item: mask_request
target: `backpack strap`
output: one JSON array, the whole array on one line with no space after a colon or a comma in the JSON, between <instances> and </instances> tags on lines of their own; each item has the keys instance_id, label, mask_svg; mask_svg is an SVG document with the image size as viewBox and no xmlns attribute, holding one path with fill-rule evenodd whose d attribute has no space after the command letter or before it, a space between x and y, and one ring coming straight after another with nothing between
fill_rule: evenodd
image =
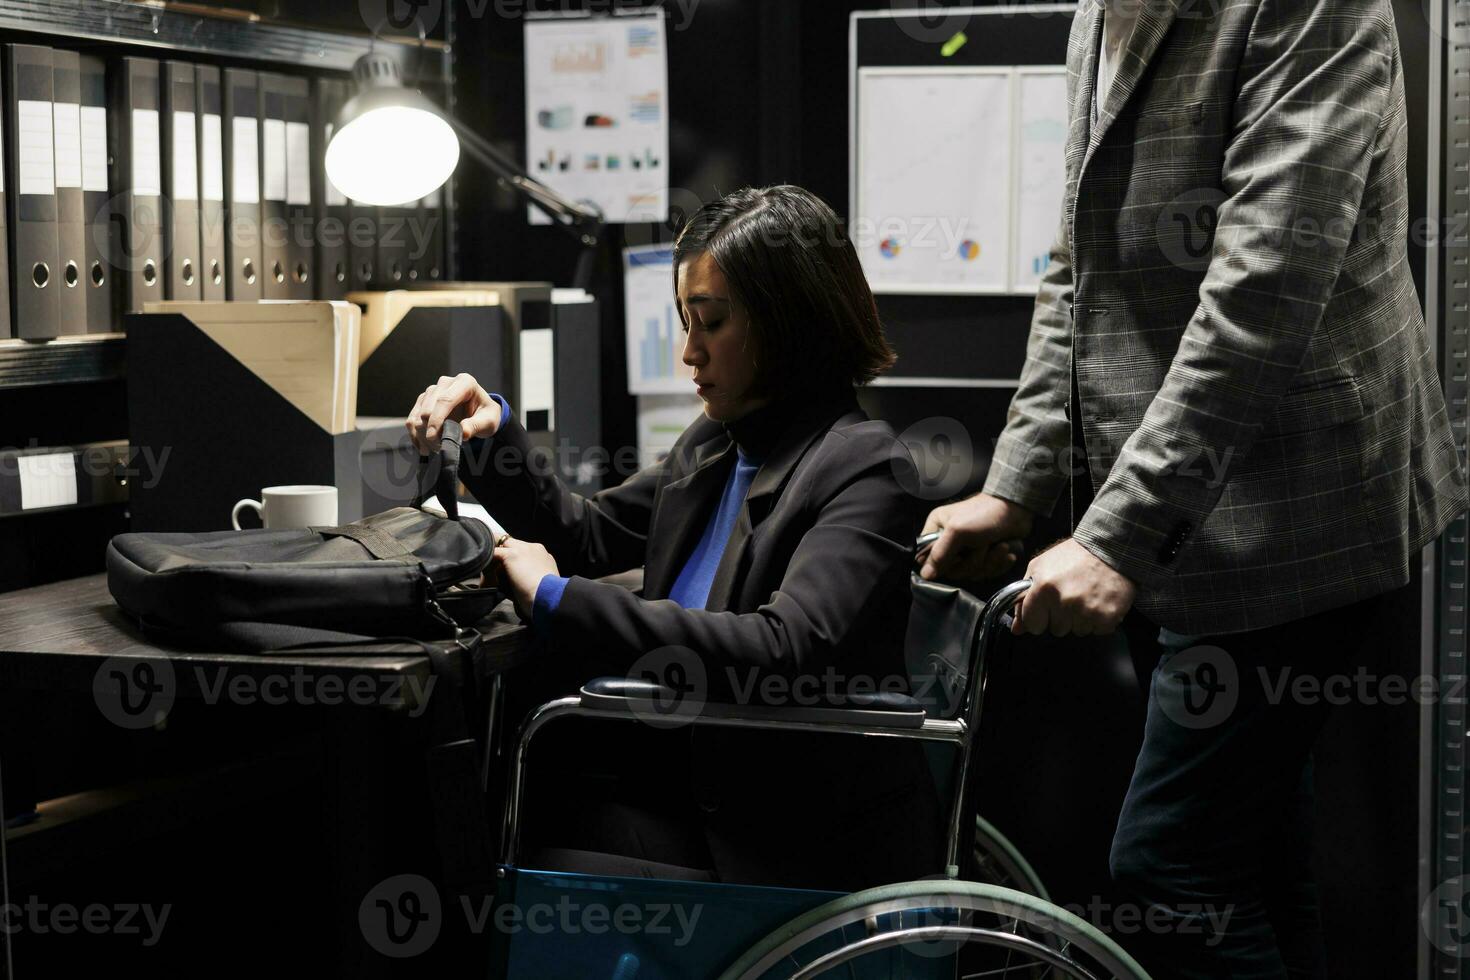
<instances>
[{"instance_id":1,"label":"backpack strap","mask_svg":"<svg viewBox=\"0 0 1470 980\"><path fill-rule=\"evenodd\" d=\"M417 563L418 559L403 544L379 527L356 524L337 526L314 526L307 528L326 537L338 536L351 539L361 545L376 559L386 561L398 561L408 563Z\"/></svg>"}]
</instances>

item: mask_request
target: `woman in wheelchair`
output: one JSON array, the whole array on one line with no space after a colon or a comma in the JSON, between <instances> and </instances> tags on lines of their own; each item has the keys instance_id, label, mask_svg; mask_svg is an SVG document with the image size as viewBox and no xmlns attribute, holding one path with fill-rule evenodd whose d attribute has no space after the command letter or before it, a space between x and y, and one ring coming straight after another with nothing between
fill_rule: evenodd
<instances>
[{"instance_id":1,"label":"woman in wheelchair","mask_svg":"<svg viewBox=\"0 0 1470 980\"><path fill-rule=\"evenodd\" d=\"M853 393L895 362L854 248L833 209L800 187L740 190L704 206L682 229L673 248L676 304L686 337L682 353L704 407L664 461L586 499L532 459L531 443L507 402L464 374L429 385L408 414L408 429L422 453L434 449L446 418L462 423L465 483L511 535L495 548L492 569L537 637L540 694L563 695L602 675L683 677L689 698L806 706L847 693L905 688L903 647L912 546L923 519L912 461L887 424L867 419ZM544 846L534 866L604 873L849 890L940 873L937 805L924 753L912 742L784 733L700 729L682 740L682 762L667 763L677 738L650 728L638 733L611 791L584 786L527 828ZM644 569L641 594L598 578L640 566ZM606 725L576 755L606 751Z\"/></svg>"}]
</instances>

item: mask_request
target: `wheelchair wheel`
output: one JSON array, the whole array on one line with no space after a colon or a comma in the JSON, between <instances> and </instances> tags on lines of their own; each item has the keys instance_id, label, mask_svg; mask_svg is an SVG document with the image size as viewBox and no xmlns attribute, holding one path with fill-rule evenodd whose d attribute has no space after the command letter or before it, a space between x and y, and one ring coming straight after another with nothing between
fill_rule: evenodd
<instances>
[{"instance_id":1,"label":"wheelchair wheel","mask_svg":"<svg viewBox=\"0 0 1470 980\"><path fill-rule=\"evenodd\" d=\"M972 879L980 883L995 885L1027 893L1049 901L1050 896L1036 872L1012 842L984 818L977 815L975 821L974 857L975 866L972 870Z\"/></svg>"},{"instance_id":2,"label":"wheelchair wheel","mask_svg":"<svg viewBox=\"0 0 1470 980\"><path fill-rule=\"evenodd\" d=\"M835 899L800 916L766 937L722 973L719 980L811 980L844 966L839 976L861 980L934 980L957 976L957 954L964 948L965 976L1091 980L1149 980L1139 965L1109 938L1082 919L1042 899L1018 891L967 881L915 881L870 889Z\"/></svg>"}]
</instances>

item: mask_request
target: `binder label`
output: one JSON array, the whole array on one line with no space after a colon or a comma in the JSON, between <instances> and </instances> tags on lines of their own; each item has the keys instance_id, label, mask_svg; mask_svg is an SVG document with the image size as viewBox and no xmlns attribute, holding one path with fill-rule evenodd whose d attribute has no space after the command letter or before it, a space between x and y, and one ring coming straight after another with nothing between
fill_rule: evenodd
<instances>
[{"instance_id":1,"label":"binder label","mask_svg":"<svg viewBox=\"0 0 1470 980\"><path fill-rule=\"evenodd\" d=\"M89 192L97 191L104 192L108 191L108 174L106 108L99 106L83 106L80 110L80 147L83 190Z\"/></svg>"},{"instance_id":2,"label":"binder label","mask_svg":"<svg viewBox=\"0 0 1470 980\"><path fill-rule=\"evenodd\" d=\"M135 109L131 110L132 127L131 166L132 192L134 196L160 196L162 189L158 110L152 109Z\"/></svg>"},{"instance_id":3,"label":"binder label","mask_svg":"<svg viewBox=\"0 0 1470 980\"><path fill-rule=\"evenodd\" d=\"M54 195L53 122L52 104L46 101L18 100L18 123L19 193L23 195Z\"/></svg>"},{"instance_id":4,"label":"binder label","mask_svg":"<svg viewBox=\"0 0 1470 980\"><path fill-rule=\"evenodd\" d=\"M198 184L195 127L195 114L190 111L174 111L173 116L171 171L172 183L171 190L174 200L196 201L198 197Z\"/></svg>"},{"instance_id":5,"label":"binder label","mask_svg":"<svg viewBox=\"0 0 1470 980\"><path fill-rule=\"evenodd\" d=\"M222 135L220 115L212 113L206 113L201 116L201 132L202 144L200 151L202 165L201 192L203 199L210 201L224 201Z\"/></svg>"},{"instance_id":6,"label":"binder label","mask_svg":"<svg viewBox=\"0 0 1470 980\"><path fill-rule=\"evenodd\" d=\"M305 123L291 122L286 124L287 177L286 199L288 204L307 206L311 205L310 171L309 126Z\"/></svg>"},{"instance_id":7,"label":"binder label","mask_svg":"<svg viewBox=\"0 0 1470 980\"><path fill-rule=\"evenodd\" d=\"M258 203L260 198L257 119L248 117L232 117L232 149L231 200L236 203L247 204Z\"/></svg>"},{"instance_id":8,"label":"binder label","mask_svg":"<svg viewBox=\"0 0 1470 980\"><path fill-rule=\"evenodd\" d=\"M82 186L82 171L80 105L73 103L54 103L55 166L55 187L78 188Z\"/></svg>"},{"instance_id":9,"label":"binder label","mask_svg":"<svg viewBox=\"0 0 1470 980\"><path fill-rule=\"evenodd\" d=\"M325 177L325 189L326 205L331 206L345 206L347 202L345 195L333 184L329 176ZM325 126L325 134L323 146L329 145L333 134L333 124L329 122Z\"/></svg>"},{"instance_id":10,"label":"binder label","mask_svg":"<svg viewBox=\"0 0 1470 980\"><path fill-rule=\"evenodd\" d=\"M286 127L284 120L267 118L262 121L263 131L263 196L268 201L284 201L287 196L287 160Z\"/></svg>"},{"instance_id":11,"label":"binder label","mask_svg":"<svg viewBox=\"0 0 1470 980\"><path fill-rule=\"evenodd\" d=\"M78 501L75 460L74 453L61 453L22 455L17 458L20 484L21 510L75 505Z\"/></svg>"}]
</instances>

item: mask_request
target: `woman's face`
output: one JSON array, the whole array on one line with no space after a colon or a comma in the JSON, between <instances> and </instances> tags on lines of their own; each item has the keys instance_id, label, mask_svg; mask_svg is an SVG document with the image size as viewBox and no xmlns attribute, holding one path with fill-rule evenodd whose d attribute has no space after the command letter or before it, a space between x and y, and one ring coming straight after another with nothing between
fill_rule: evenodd
<instances>
[{"instance_id":1,"label":"woman's face","mask_svg":"<svg viewBox=\"0 0 1470 980\"><path fill-rule=\"evenodd\" d=\"M693 368L698 394L703 401L705 415L716 421L734 421L767 403L769 398L752 394L757 375L748 321L743 310L732 301L724 275L709 253L702 253L684 261L678 271L677 302L683 316L686 338L682 360Z\"/></svg>"}]
</instances>

